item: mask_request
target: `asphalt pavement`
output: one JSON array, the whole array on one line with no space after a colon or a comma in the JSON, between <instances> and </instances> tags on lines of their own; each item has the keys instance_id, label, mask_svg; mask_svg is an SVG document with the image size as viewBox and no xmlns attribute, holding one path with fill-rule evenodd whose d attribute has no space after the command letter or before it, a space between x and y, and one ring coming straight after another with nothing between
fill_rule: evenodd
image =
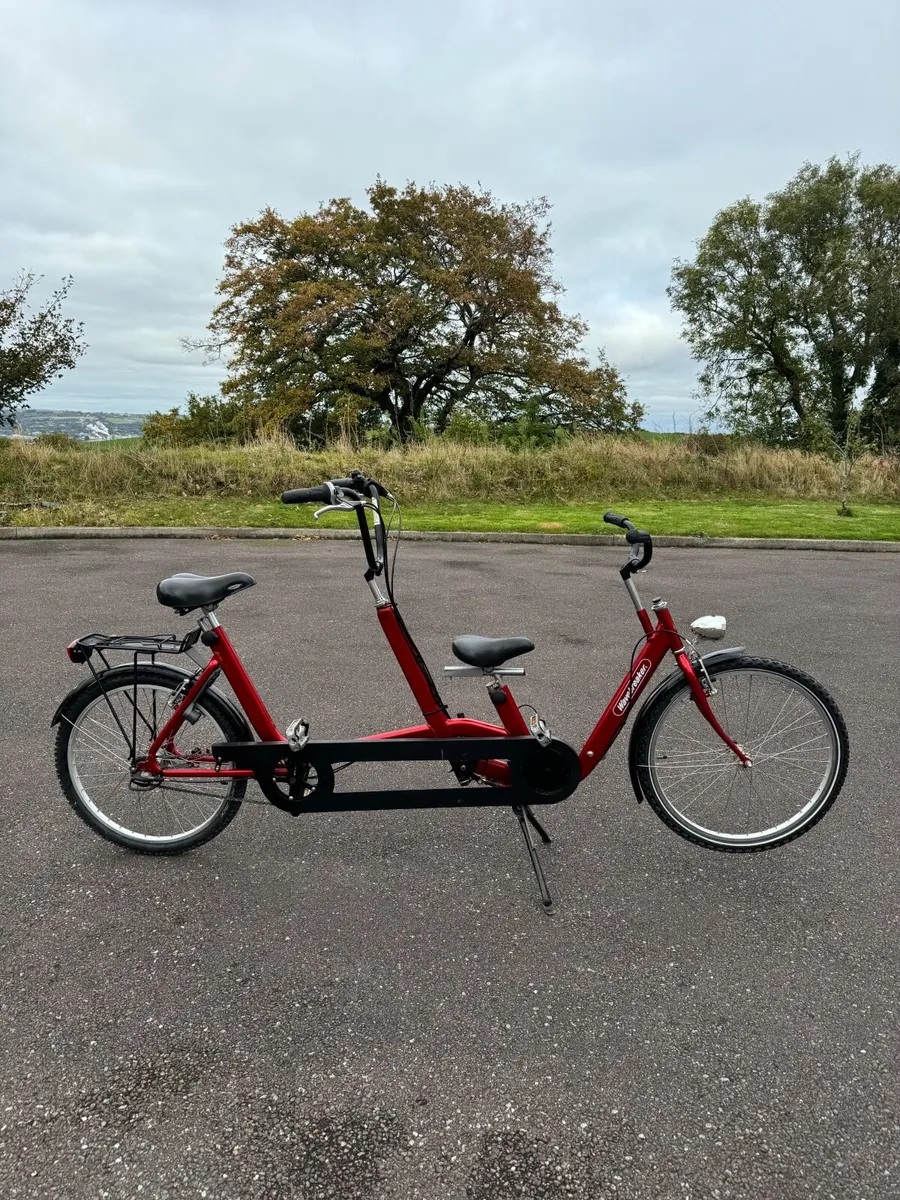
<instances>
[{"instance_id":1,"label":"asphalt pavement","mask_svg":"<svg viewBox=\"0 0 900 1200\"><path fill-rule=\"evenodd\" d=\"M190 626L155 603L155 582L172 571L250 570L259 585L228 600L218 613L280 725L307 715L315 737L351 736L416 722L418 713L379 630L354 542L0 541L0 598L4 620L0 667L0 1195L7 1197L176 1197L420 1200L794 1198L873 1200L900 1195L898 1092L898 783L900 779L900 562L891 554L661 549L641 586L647 597L662 593L683 625L705 612L729 617L728 643L810 670L838 699L851 733L851 773L835 808L803 839L763 855L718 855L677 838L629 790L624 739L570 800L544 812L555 842L542 854L559 912L543 916L515 819L505 810L322 814L297 818L250 803L218 839L185 857L154 859L128 854L97 837L69 810L54 776L50 719L59 700L83 675L64 655L67 642L85 632L161 632ZM403 614L437 674L457 633L524 634L537 642L515 694L547 717L556 733L579 746L625 671L639 630L617 573L622 549L416 542L400 548L397 591ZM491 718L480 684L459 679L445 690L451 710Z\"/></svg>"}]
</instances>

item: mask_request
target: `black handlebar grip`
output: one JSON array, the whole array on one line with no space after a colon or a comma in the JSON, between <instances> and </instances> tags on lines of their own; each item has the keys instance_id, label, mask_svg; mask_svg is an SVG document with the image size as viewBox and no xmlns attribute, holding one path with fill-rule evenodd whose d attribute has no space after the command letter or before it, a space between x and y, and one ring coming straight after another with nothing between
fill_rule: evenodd
<instances>
[{"instance_id":1,"label":"black handlebar grip","mask_svg":"<svg viewBox=\"0 0 900 1200\"><path fill-rule=\"evenodd\" d=\"M282 492L281 499L283 504L317 503L329 504L332 498L332 494L328 486L324 484L316 487L293 489Z\"/></svg>"},{"instance_id":2,"label":"black handlebar grip","mask_svg":"<svg viewBox=\"0 0 900 1200\"><path fill-rule=\"evenodd\" d=\"M631 523L624 517L612 511L607 511L603 517L603 521L623 528L628 528Z\"/></svg>"},{"instance_id":3,"label":"black handlebar grip","mask_svg":"<svg viewBox=\"0 0 900 1200\"><path fill-rule=\"evenodd\" d=\"M350 479L336 479L331 481L333 485L344 490L351 489L360 494L369 487L374 487L379 496L388 497L388 491L376 480L367 478L360 472L354 471Z\"/></svg>"}]
</instances>

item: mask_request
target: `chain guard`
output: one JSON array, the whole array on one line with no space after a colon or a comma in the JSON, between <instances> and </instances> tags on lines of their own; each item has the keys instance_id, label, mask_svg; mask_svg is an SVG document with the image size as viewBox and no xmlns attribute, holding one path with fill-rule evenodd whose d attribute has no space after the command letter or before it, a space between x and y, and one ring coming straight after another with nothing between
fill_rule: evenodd
<instances>
[{"instance_id":1,"label":"chain guard","mask_svg":"<svg viewBox=\"0 0 900 1200\"><path fill-rule=\"evenodd\" d=\"M289 754L269 771L256 770L255 779L267 800L274 806L294 816L302 814L310 803L330 797L334 791L334 771L331 765L321 761L315 765L295 754ZM275 777L274 770L280 766L285 766L288 775L282 780ZM315 780L310 784L310 774Z\"/></svg>"},{"instance_id":2,"label":"chain guard","mask_svg":"<svg viewBox=\"0 0 900 1200\"><path fill-rule=\"evenodd\" d=\"M568 744L554 737L546 747L536 743L534 752L530 754L523 765L513 786L517 792L526 792L525 802L545 803L563 800L573 793L582 780L581 765L577 752Z\"/></svg>"}]
</instances>

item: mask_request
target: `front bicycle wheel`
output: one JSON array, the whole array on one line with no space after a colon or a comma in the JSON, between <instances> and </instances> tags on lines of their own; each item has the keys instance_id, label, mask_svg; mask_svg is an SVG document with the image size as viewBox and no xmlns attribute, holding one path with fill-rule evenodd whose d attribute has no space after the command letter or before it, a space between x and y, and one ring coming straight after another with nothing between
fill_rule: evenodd
<instances>
[{"instance_id":1,"label":"front bicycle wheel","mask_svg":"<svg viewBox=\"0 0 900 1200\"><path fill-rule=\"evenodd\" d=\"M145 756L151 742L173 712L173 700L185 677L164 667L144 664L106 681L102 677L78 694L62 709L56 743L57 774L64 794L79 817L101 836L131 850L149 854L178 854L207 842L227 826L239 810L247 781L231 779L136 779L132 764ZM246 736L213 691L208 691L191 706L188 719L158 758L163 768L208 768L212 765L211 746L220 741L240 741Z\"/></svg>"},{"instance_id":2,"label":"front bicycle wheel","mask_svg":"<svg viewBox=\"0 0 900 1200\"><path fill-rule=\"evenodd\" d=\"M797 838L820 820L839 794L848 766L848 736L840 710L826 690L806 673L782 663L751 657L735 660L712 675L714 692L708 699L721 726L750 758L752 765L745 768L696 708L686 681L652 701L640 717L633 742L634 766L642 792L652 808L670 828L692 842L724 852L753 852L772 848Z\"/></svg>"}]
</instances>

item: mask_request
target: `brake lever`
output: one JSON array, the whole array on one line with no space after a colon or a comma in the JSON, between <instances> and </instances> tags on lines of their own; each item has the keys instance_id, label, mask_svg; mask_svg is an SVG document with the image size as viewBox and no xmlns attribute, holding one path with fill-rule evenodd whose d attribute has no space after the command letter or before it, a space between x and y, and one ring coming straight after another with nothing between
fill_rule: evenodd
<instances>
[{"instance_id":1,"label":"brake lever","mask_svg":"<svg viewBox=\"0 0 900 1200\"><path fill-rule=\"evenodd\" d=\"M336 504L327 505L319 509L314 512L314 519L317 521L321 514L334 511L354 511L358 505L358 502L344 501Z\"/></svg>"}]
</instances>

